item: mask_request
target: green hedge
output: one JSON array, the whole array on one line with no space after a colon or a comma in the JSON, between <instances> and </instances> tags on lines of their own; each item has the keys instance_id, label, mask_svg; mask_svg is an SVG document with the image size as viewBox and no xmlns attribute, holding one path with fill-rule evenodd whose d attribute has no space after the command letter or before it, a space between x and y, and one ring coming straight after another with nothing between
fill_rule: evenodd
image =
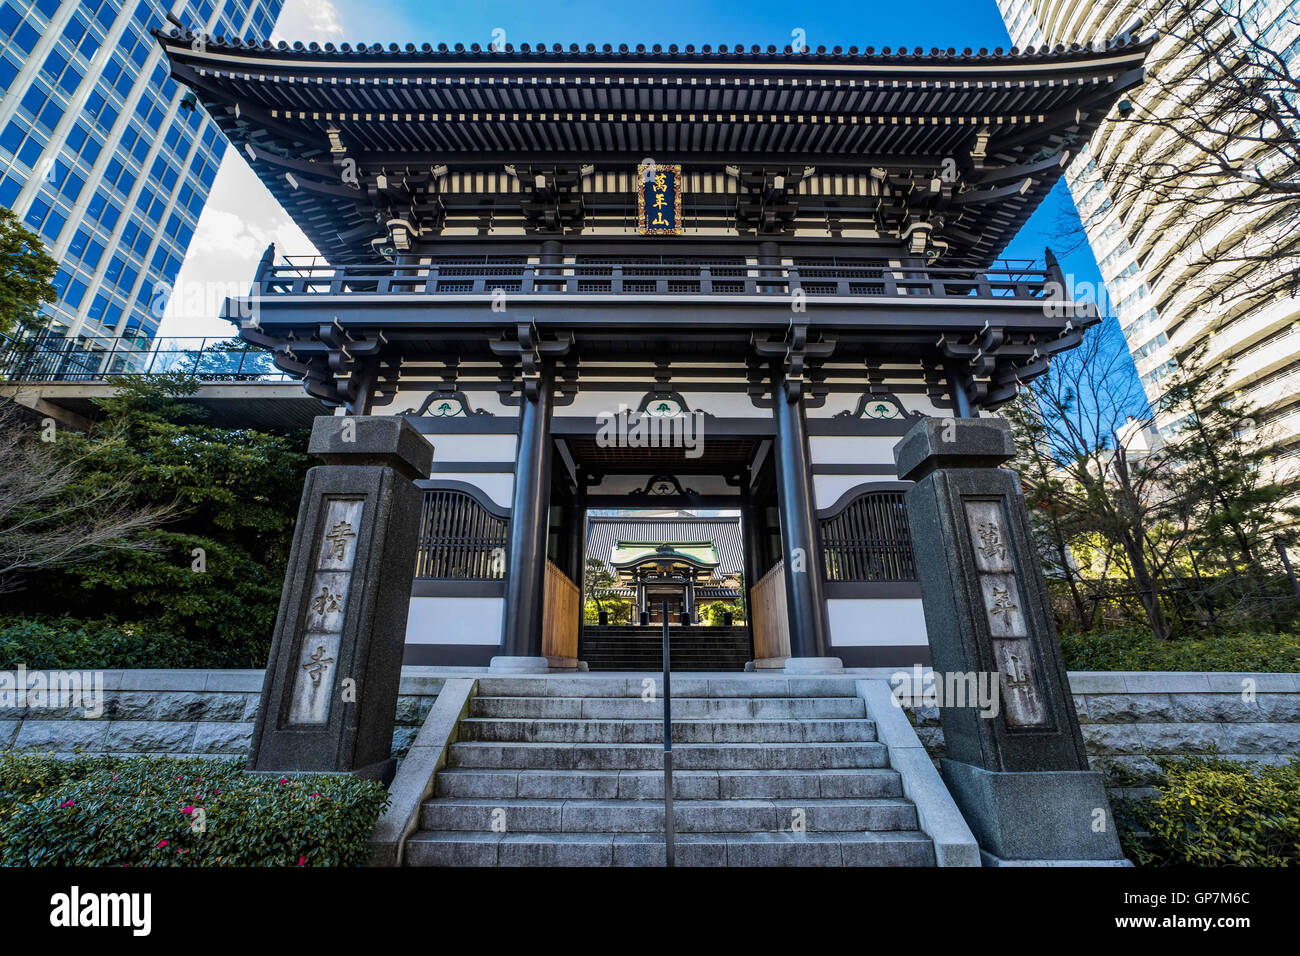
<instances>
[{"instance_id":1,"label":"green hedge","mask_svg":"<svg viewBox=\"0 0 1300 956\"><path fill-rule=\"evenodd\" d=\"M1129 670L1138 671L1237 671L1286 673L1300 671L1300 634L1255 633L1215 635L1207 631L1198 636L1168 641L1156 639L1148 633L1112 632L1066 635L1060 639L1067 669L1082 671Z\"/></svg>"},{"instance_id":2,"label":"green hedge","mask_svg":"<svg viewBox=\"0 0 1300 956\"><path fill-rule=\"evenodd\" d=\"M208 668L253 668L266 666L266 653L252 648L213 648L210 644L165 634L138 623L119 623L111 618L84 620L73 618L10 617L0 619L0 670L12 670L21 664L29 669Z\"/></svg>"},{"instance_id":3,"label":"green hedge","mask_svg":"<svg viewBox=\"0 0 1300 956\"><path fill-rule=\"evenodd\" d=\"M1257 767L1212 756L1158 759L1163 773L1154 799L1115 801L1114 811L1125 854L1139 866L1300 866L1300 756L1293 757L1286 766Z\"/></svg>"},{"instance_id":4,"label":"green hedge","mask_svg":"<svg viewBox=\"0 0 1300 956\"><path fill-rule=\"evenodd\" d=\"M98 757L58 760L51 757L10 753L0 755L0 864L8 866L60 865L65 866L345 866L365 863L366 842L389 797L381 784L343 775L319 775L279 778L248 774L240 762L146 757L127 759Z\"/></svg>"}]
</instances>

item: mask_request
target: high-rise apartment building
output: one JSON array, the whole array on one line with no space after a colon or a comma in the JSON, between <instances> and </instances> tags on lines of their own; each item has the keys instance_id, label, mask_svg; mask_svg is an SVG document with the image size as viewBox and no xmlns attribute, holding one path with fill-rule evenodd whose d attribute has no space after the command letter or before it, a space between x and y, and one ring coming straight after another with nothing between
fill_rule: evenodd
<instances>
[{"instance_id":1,"label":"high-rise apartment building","mask_svg":"<svg viewBox=\"0 0 1300 956\"><path fill-rule=\"evenodd\" d=\"M146 0L2 0L0 16L0 203L14 210L43 240L60 267L56 281L60 299L46 308L52 334L95 346L118 339L116 365L128 361L131 348L147 344L155 332L227 143L216 125L170 77L167 63L151 30L165 26L168 14L187 27L220 36L268 40L284 0L204 0L169 3Z\"/></svg>"},{"instance_id":2,"label":"high-rise apartment building","mask_svg":"<svg viewBox=\"0 0 1300 956\"><path fill-rule=\"evenodd\" d=\"M1225 297L1206 306L1205 290L1209 283L1203 255L1182 254L1189 243L1188 226L1135 207L1134 190L1117 191L1097 173L1099 160L1132 147L1133 130L1112 119L1103 123L1089 145L1085 143L1072 160L1066 176L1113 305L1162 433L1167 437L1179 423L1160 410L1160 399L1179 356L1203 340L1210 363L1230 363L1229 389L1249 399L1260 411L1260 437L1274 445L1281 472L1300 473L1300 296L1290 293ZM1148 29L1175 5L1169 0L997 0L1012 42L1021 47L1094 42L1124 32L1140 21ZM1292 65L1300 63L1300 0L1205 0L1204 15L1221 15L1225 28L1248 33ZM1270 236L1259 209L1234 214L1226 235L1213 236L1223 261L1241 261L1232 248ZM1175 57L1194 54L1173 30L1161 33L1150 55L1148 76ZM1272 236L1279 249L1296 237ZM1251 157L1264 164L1267 157Z\"/></svg>"}]
</instances>

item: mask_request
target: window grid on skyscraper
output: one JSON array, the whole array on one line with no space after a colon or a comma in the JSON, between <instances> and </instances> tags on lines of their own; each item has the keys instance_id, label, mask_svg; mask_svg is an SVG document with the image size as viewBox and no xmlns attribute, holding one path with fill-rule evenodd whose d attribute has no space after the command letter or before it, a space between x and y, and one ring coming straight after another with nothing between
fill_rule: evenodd
<instances>
[{"instance_id":1,"label":"window grid on skyscraper","mask_svg":"<svg viewBox=\"0 0 1300 956\"><path fill-rule=\"evenodd\" d=\"M116 336L142 342L153 338L226 146L209 116L181 108L182 92L171 78L151 31L164 26L168 11L193 30L260 41L269 39L284 0L207 0L166 4L151 0L0 0L0 203L13 209L27 226L39 234L60 266L55 282L60 300L46 309L52 333L81 339Z\"/></svg>"}]
</instances>

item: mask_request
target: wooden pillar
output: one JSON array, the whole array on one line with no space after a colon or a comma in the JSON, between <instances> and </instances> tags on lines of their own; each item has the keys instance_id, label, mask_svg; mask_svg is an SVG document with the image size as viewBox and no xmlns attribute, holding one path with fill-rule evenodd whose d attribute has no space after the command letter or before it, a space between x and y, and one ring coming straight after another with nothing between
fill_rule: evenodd
<instances>
[{"instance_id":1,"label":"wooden pillar","mask_svg":"<svg viewBox=\"0 0 1300 956\"><path fill-rule=\"evenodd\" d=\"M545 571L549 513L552 448L550 429L554 372L549 365L543 363L534 395L526 387L522 396L516 469L511 512L509 566L506 584L503 633L500 657L539 658L543 663L542 648ZM503 661L501 668L518 669Z\"/></svg>"},{"instance_id":2,"label":"wooden pillar","mask_svg":"<svg viewBox=\"0 0 1300 956\"><path fill-rule=\"evenodd\" d=\"M581 590L585 573L586 513L586 488L581 484L582 476L578 473L579 486L575 492L569 510L568 544L567 545L570 576Z\"/></svg>"},{"instance_id":3,"label":"wooden pillar","mask_svg":"<svg viewBox=\"0 0 1300 956\"><path fill-rule=\"evenodd\" d=\"M817 529L805 413L800 396L790 396L783 382L778 381L773 389L776 423L776 473L782 542L785 561L785 581L790 622L790 647L792 659L827 658L831 667L829 633L824 596L822 558Z\"/></svg>"}]
</instances>

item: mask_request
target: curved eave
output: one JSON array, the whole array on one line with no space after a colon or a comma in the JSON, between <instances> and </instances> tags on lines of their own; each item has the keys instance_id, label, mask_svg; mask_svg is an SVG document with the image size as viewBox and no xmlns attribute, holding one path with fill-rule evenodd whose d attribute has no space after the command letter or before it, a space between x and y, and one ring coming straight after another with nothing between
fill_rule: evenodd
<instances>
[{"instance_id":1,"label":"curved eave","mask_svg":"<svg viewBox=\"0 0 1300 956\"><path fill-rule=\"evenodd\" d=\"M363 193L349 196L331 159L329 130L336 130L362 165L430 161L430 157L479 159L523 156L543 162L566 154L609 155L614 161L651 154L668 163L679 159L869 165L886 157L926 165L969 154L980 128L993 131L988 155L995 164L1014 166L1070 137L1085 142L1123 89L1137 83L1150 42L1117 41L1104 50L1064 49L992 55L912 55L741 53L438 52L424 49L333 52L317 48L247 46L205 38L158 35L177 80L189 86L281 204L326 257L339 265L374 260L367 240L385 233ZM979 230L959 229L947 237L954 254L980 262L996 257L1055 184L1063 171L1057 168L1037 172L1024 190L980 205Z\"/></svg>"},{"instance_id":2,"label":"curved eave","mask_svg":"<svg viewBox=\"0 0 1300 956\"><path fill-rule=\"evenodd\" d=\"M615 561L611 560L610 565L619 570L630 570L642 564L672 561L687 564L699 570L713 570L719 566L719 561L705 561L680 552L651 552L621 561Z\"/></svg>"},{"instance_id":3,"label":"curved eave","mask_svg":"<svg viewBox=\"0 0 1300 956\"><path fill-rule=\"evenodd\" d=\"M726 45L662 49L658 44L652 48L586 44L521 45L517 50L509 43L504 51L486 50L473 43L470 47L424 44L359 44L252 42L173 29L154 33L167 49L234 56L249 61L256 58L300 65L326 61L331 66L359 64L413 65L417 67L458 65L472 67L531 64L590 66L599 64L660 69L666 65L716 66L829 67L887 67L910 66L933 68L984 66L996 68L1029 64L1067 64L1102 60L1139 51L1143 57L1156 38L1116 37L1098 49L1077 44L973 51L908 49L843 48L794 50Z\"/></svg>"}]
</instances>

